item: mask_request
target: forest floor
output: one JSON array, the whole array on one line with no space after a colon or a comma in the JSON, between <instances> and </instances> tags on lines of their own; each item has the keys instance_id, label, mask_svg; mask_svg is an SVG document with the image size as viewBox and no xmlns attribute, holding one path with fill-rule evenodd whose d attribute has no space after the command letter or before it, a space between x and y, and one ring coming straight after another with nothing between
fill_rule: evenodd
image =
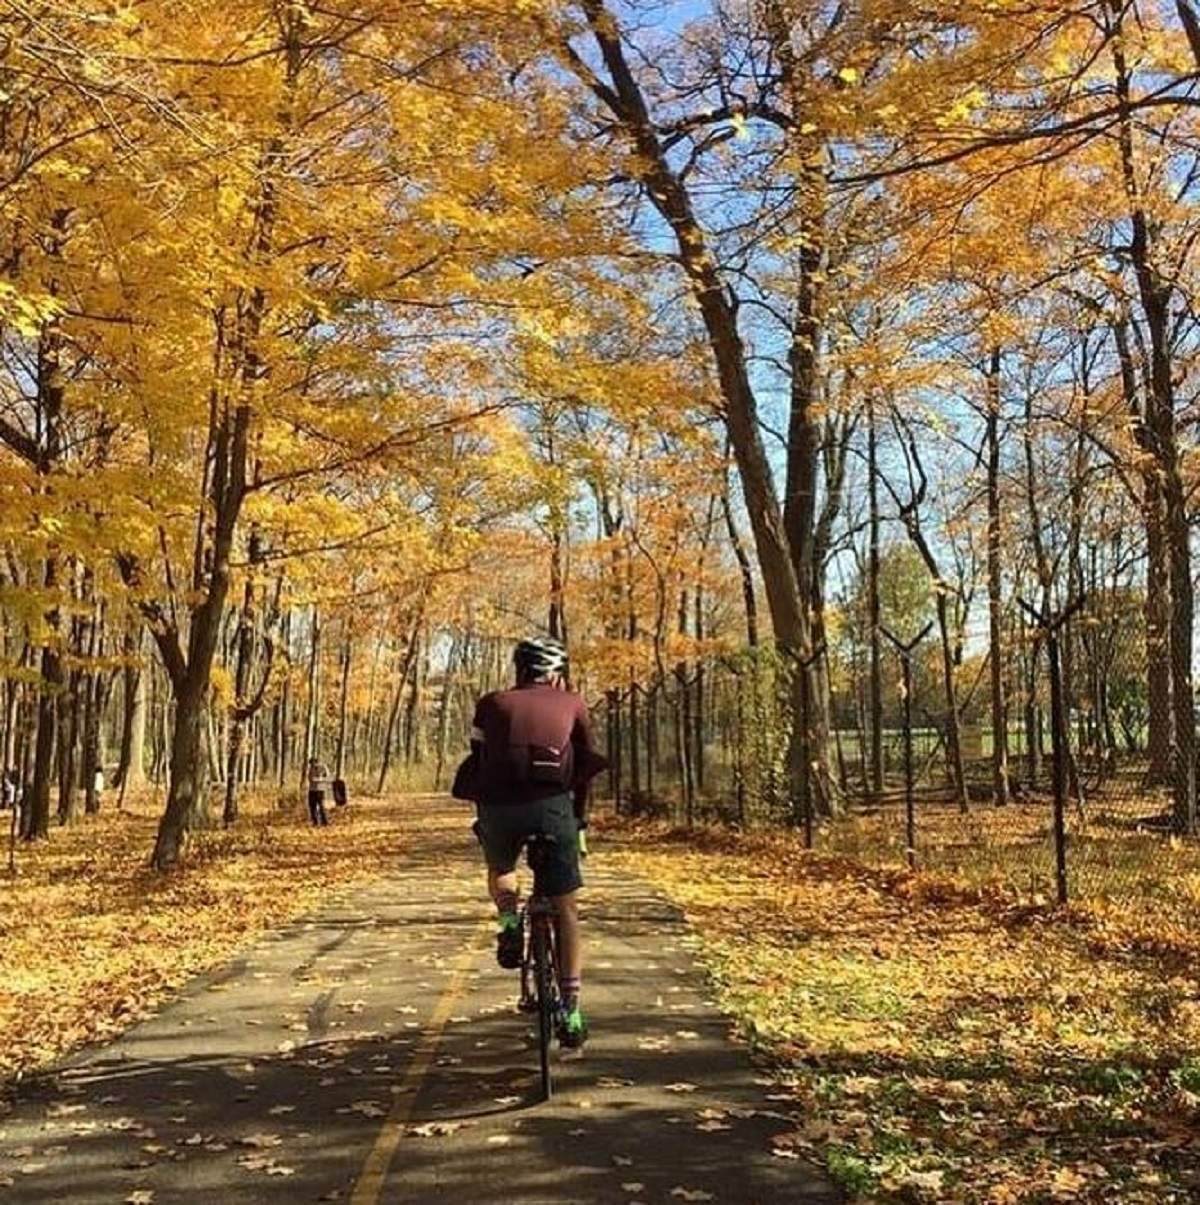
<instances>
[{"instance_id":1,"label":"forest floor","mask_svg":"<svg viewBox=\"0 0 1200 1205\"><path fill-rule=\"evenodd\" d=\"M402 810L382 804L333 809L329 828L313 829L298 803L283 809L267 798L245 798L238 827L196 834L185 869L166 877L155 874L147 866L160 809L147 794L53 832L49 841L16 845L16 878L0 866L0 944L3 981L0 997L0 1081L33 1071L86 1043L110 1038L146 1015L194 975L222 963L259 933L298 916L395 867L405 851Z\"/></svg>"},{"instance_id":2,"label":"forest floor","mask_svg":"<svg viewBox=\"0 0 1200 1205\"><path fill-rule=\"evenodd\" d=\"M831 1199L806 1169L815 1159L851 1199L1004 1204L1061 1201L1183 1202L1200 1198L1200 933L1133 910L1060 913L933 874L875 869L848 858L806 852L792 835L618 822L601 816L588 877L593 950L587 990L600 1019L594 1057L566 1080L563 1108L521 1122L527 1049L513 1035L506 977L486 972L486 941L479 949L476 1022L430 1038L422 1110L403 1135L446 1140L397 1170L429 1177L429 1200L478 1188L446 1171L465 1152L470 1168L507 1167L522 1148L529 1191L560 1200L561 1146L591 1128L613 1149L577 1156L580 1199L609 1200L612 1168L638 1167L618 1185L657 1183L654 1199L734 1199L747 1167L769 1185L772 1165L817 1200ZM18 877L1 880L0 1080L44 1069L72 1050L130 1031L113 1046L94 1045L51 1078L42 1114L18 1103L4 1124L14 1154L0 1171L52 1201L79 1166L43 1155L86 1137L97 1199L143 1199L158 1175L169 1190L253 1171L246 1199L263 1200L264 1176L304 1178L340 1194L388 1107L366 1100L365 1085L391 1066L413 1020L442 1009L433 980L451 981L450 957L483 915L477 860L460 808L424 800L356 803L314 832L299 814L252 802L237 830L200 835L185 871L159 878L145 868L155 825L150 801L57 831L48 843L18 850ZM716 1000L768 1065L771 1085L752 1089L683 955L694 950L713 979ZM155 1138L116 1157L107 1147L149 1133L154 1122L129 1122L133 1105L157 1116L173 1093L196 1103L179 1110L177 1143ZM680 1150L697 1175L656 1183L655 1151L684 1129ZM312 1116L291 1156L254 1147ZM266 1117L256 1115L249 1068L278 1090ZM220 1136L234 1089L246 1121L238 1143ZM496 1119L459 1136L465 1120L495 1105ZM684 909L693 933L680 930L662 897ZM650 1127L635 1140L627 1123L635 1113ZM478 1071L481 1047L497 1065Z\"/></svg>"},{"instance_id":3,"label":"forest floor","mask_svg":"<svg viewBox=\"0 0 1200 1205\"><path fill-rule=\"evenodd\" d=\"M720 1002L773 1067L808 1120L776 1141L778 1157L819 1158L846 1191L872 1201L1034 1202L1059 1201L1183 1202L1200 1199L1200 984L1196 977L1199 936L1112 912L1057 912L982 893L944 876L872 869L852 859L806 852L792 835L707 829L686 834L661 824L605 824L611 858L677 901L703 940L699 951L717 985Z\"/></svg>"}]
</instances>

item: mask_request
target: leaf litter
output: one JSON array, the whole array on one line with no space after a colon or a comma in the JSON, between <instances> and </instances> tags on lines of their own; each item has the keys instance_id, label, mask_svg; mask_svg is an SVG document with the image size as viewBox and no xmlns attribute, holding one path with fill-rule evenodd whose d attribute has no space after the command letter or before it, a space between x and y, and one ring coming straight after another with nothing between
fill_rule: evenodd
<instances>
[{"instance_id":1,"label":"leaf litter","mask_svg":"<svg viewBox=\"0 0 1200 1205\"><path fill-rule=\"evenodd\" d=\"M989 1205L1060 1201L1121 1201L1123 1205L1184 1205L1200 1191L1200 986L1194 973L1200 938L1167 925L1156 943L1152 918L1120 918L1103 909L1062 913L1022 908L935 876L876 870L845 858L808 853L792 834L700 830L680 835L652 822L618 824L605 818L611 840L608 855L617 868L650 879L687 913L695 949L744 1039L770 1060L777 1074L762 1081L771 1099L792 1105L803 1125L784 1115L768 1150L778 1160L819 1160L852 1199L883 1202L956 1202ZM676 1082L666 1090L687 1093L693 1086Z\"/></svg>"}]
</instances>

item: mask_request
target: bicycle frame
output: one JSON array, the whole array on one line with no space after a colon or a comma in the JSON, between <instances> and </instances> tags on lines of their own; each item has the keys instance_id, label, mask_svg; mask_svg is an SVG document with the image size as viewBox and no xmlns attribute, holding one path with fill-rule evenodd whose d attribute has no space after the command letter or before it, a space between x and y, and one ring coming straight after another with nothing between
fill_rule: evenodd
<instances>
[{"instance_id":1,"label":"bicycle frame","mask_svg":"<svg viewBox=\"0 0 1200 1205\"><path fill-rule=\"evenodd\" d=\"M554 902L539 888L540 872L548 849L556 843L553 836L535 834L526 840L526 858L534 876L534 889L520 916L521 931L524 935L524 954L520 969L520 995L518 1006L523 1013L537 1012L542 1099L548 1101L552 1095L551 1048L561 1007L557 912Z\"/></svg>"},{"instance_id":2,"label":"bicycle frame","mask_svg":"<svg viewBox=\"0 0 1200 1205\"><path fill-rule=\"evenodd\" d=\"M554 905L547 897L536 895L530 899L523 912L522 922L526 933L526 950L521 969L521 1006L524 1011L536 1011L538 1018L539 1057L543 1100L549 1100L552 1094L551 1049L556 1021L560 1008L557 927L557 913Z\"/></svg>"}]
</instances>

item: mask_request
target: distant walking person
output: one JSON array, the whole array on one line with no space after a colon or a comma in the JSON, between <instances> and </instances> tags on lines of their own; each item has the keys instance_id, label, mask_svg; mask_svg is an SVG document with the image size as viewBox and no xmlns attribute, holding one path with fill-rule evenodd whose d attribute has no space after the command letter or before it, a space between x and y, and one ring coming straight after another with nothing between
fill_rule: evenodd
<instances>
[{"instance_id":1,"label":"distant walking person","mask_svg":"<svg viewBox=\"0 0 1200 1205\"><path fill-rule=\"evenodd\" d=\"M318 758L314 757L309 759L307 771L308 781L308 806L313 826L323 826L329 824L325 806L325 787L329 777L329 770Z\"/></svg>"}]
</instances>

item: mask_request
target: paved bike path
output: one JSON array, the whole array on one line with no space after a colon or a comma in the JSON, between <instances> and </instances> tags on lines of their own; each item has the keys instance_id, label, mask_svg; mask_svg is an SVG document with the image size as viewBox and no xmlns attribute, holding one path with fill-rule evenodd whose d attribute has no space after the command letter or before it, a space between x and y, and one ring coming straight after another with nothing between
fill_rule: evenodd
<instances>
[{"instance_id":1,"label":"paved bike path","mask_svg":"<svg viewBox=\"0 0 1200 1205\"><path fill-rule=\"evenodd\" d=\"M556 1062L556 1099L536 1104L536 1049L531 1025L512 1011L516 975L496 968L473 840L458 806L414 799L401 806L431 809L436 822L415 831L410 859L390 879L331 903L321 914L263 938L227 967L192 984L177 1000L115 1042L77 1058L53 1076L25 1087L11 1115L0 1117L0 1201L95 1203L231 1202L527 1202L531 1203L836 1202L840 1195L803 1162L772 1155L772 1140L804 1120L760 1082L744 1051L731 1043L689 954L690 937L678 914L643 884L625 882L604 868L603 849L590 862L585 922L589 946L584 998L595 1034L582 1059Z\"/></svg>"}]
</instances>

